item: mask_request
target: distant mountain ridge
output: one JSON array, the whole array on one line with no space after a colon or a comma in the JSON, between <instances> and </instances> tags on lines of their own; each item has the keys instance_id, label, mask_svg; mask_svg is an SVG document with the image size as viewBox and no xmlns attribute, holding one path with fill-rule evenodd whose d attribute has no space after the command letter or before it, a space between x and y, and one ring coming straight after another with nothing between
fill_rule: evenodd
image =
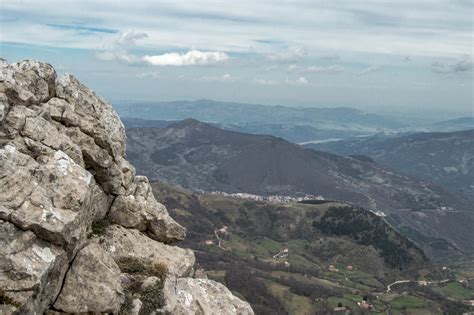
<instances>
[{"instance_id":1,"label":"distant mountain ridge","mask_svg":"<svg viewBox=\"0 0 474 315\"><path fill-rule=\"evenodd\" d=\"M259 134L270 134L281 137L294 142L300 142L330 138L346 138L361 135L371 134L396 130L407 125L402 122L378 115L365 113L359 110L348 107L327 108L305 107L293 107L246 104L231 102L220 102L209 100L200 100L196 101L182 101L147 103L136 102L115 104L116 109L121 117L136 118L151 120L180 120L192 118L209 123L216 124L223 128L244 132Z\"/></svg>"},{"instance_id":2,"label":"distant mountain ridge","mask_svg":"<svg viewBox=\"0 0 474 315\"><path fill-rule=\"evenodd\" d=\"M432 131L447 132L458 131L474 129L474 117L462 117L460 118L442 121L435 123L431 126Z\"/></svg>"},{"instance_id":3,"label":"distant mountain ridge","mask_svg":"<svg viewBox=\"0 0 474 315\"><path fill-rule=\"evenodd\" d=\"M164 128L176 122L177 121L157 120L149 120L138 118L123 117L121 119L126 129L127 128L142 128L147 127Z\"/></svg>"},{"instance_id":4,"label":"distant mountain ridge","mask_svg":"<svg viewBox=\"0 0 474 315\"><path fill-rule=\"evenodd\" d=\"M373 137L306 145L308 147L344 155L362 154L370 157L382 164L426 180L432 181L454 192L461 193L474 200L474 129L463 131L440 133L423 133L386 137Z\"/></svg>"},{"instance_id":5,"label":"distant mountain ridge","mask_svg":"<svg viewBox=\"0 0 474 315\"><path fill-rule=\"evenodd\" d=\"M474 250L474 245L466 239L466 235L474 236L474 231L470 228L474 222L469 212L454 212L447 216L441 209L464 211L472 210L468 201L431 184L419 181L381 166L368 160L355 157L344 157L328 153L311 150L275 137L240 133L221 129L192 119L188 119L163 129L155 128L133 128L127 130L128 144L128 156L137 169L138 173L145 174L154 179L159 179L188 188L209 191L246 192L260 195L279 194L283 195L318 194L328 199L349 201L367 208L385 212L392 225L409 229L422 234L416 236L420 242L424 235L428 235L424 245L440 238L448 239L451 245L444 245L448 250L451 246L470 251ZM411 209L411 211L399 211L404 209ZM429 212L425 210L437 210Z\"/></svg>"},{"instance_id":6,"label":"distant mountain ridge","mask_svg":"<svg viewBox=\"0 0 474 315\"><path fill-rule=\"evenodd\" d=\"M125 123L130 122L135 127L165 127L161 124L156 125L158 121L162 122L178 121L189 118L196 119L225 129L254 134L266 134L280 137L295 143L322 142L335 139L348 139L375 135L392 134L403 132L441 132L474 129L474 118L466 117L433 123L429 123L416 117L408 117L392 116L388 114L373 114L349 107L326 108L322 107L297 107L274 105L247 104L232 102L223 102L203 99L194 101L148 102L129 101L116 103L114 106Z\"/></svg>"}]
</instances>

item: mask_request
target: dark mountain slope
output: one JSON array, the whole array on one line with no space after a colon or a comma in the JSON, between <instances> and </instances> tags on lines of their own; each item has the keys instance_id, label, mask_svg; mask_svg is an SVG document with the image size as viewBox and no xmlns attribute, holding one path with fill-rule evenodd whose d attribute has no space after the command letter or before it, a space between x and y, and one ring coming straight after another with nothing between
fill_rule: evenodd
<instances>
[{"instance_id":1,"label":"dark mountain slope","mask_svg":"<svg viewBox=\"0 0 474 315\"><path fill-rule=\"evenodd\" d=\"M275 137L244 134L236 132L227 131L193 120L186 120L163 129L149 128L134 128L127 130L128 142L128 156L137 168L138 173L145 174L154 179L159 179L191 189L208 191L243 192L261 195L322 195L325 199L345 200L370 209L384 212L394 225L422 232L412 237L419 243L430 247L432 243L442 238L447 239L451 245L444 244L439 250L449 249L453 246L465 250L474 250L474 244L468 240L474 237L474 231L468 231L474 222L470 213L465 211L473 210L469 202L438 187L397 173L370 161L310 150Z\"/></svg>"},{"instance_id":2,"label":"dark mountain slope","mask_svg":"<svg viewBox=\"0 0 474 315\"><path fill-rule=\"evenodd\" d=\"M461 193L474 199L474 129L472 130L444 133L423 133L385 138L375 137L308 145L308 147L344 155L362 154L370 157L382 164L426 180L430 180L454 192Z\"/></svg>"}]
</instances>

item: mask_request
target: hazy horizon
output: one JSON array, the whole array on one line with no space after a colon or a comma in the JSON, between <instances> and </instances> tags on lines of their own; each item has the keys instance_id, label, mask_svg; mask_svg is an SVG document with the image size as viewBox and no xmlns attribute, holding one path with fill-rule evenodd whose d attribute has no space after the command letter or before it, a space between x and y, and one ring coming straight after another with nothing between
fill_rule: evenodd
<instances>
[{"instance_id":1,"label":"hazy horizon","mask_svg":"<svg viewBox=\"0 0 474 315\"><path fill-rule=\"evenodd\" d=\"M230 100L221 100L205 98L195 99L183 99L177 98L168 100L150 99L109 99L112 104L142 103L145 104L164 103L173 102L196 102L206 100L222 103L235 103L247 105L280 106L292 108L353 108L369 114L374 114L383 115L389 117L403 119L401 118L411 119L414 123L419 122L429 123L438 122L460 118L469 117L474 117L474 109L466 111L458 111L449 108L445 109L439 109L431 110L428 112L422 108L413 108L409 110L393 107L373 106L375 107L365 106L335 105L327 104L299 104L289 103L285 104L272 103L241 102Z\"/></svg>"}]
</instances>

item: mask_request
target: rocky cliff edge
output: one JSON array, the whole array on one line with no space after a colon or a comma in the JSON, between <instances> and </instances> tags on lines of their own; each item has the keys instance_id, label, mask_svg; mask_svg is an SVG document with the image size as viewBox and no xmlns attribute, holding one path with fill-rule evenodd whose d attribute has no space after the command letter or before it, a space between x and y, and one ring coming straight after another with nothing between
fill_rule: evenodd
<instances>
[{"instance_id":1,"label":"rocky cliff edge","mask_svg":"<svg viewBox=\"0 0 474 315\"><path fill-rule=\"evenodd\" d=\"M125 157L126 138L124 128L113 107L69 74L59 78L51 65L42 62L27 60L12 65L0 59L0 241L0 314L111 313L134 314L254 314L249 304L234 296L225 286L204 278L193 278L195 257L192 251L170 245L185 238L185 229L172 219L164 206L155 200L147 178L135 175L135 170Z\"/></svg>"}]
</instances>

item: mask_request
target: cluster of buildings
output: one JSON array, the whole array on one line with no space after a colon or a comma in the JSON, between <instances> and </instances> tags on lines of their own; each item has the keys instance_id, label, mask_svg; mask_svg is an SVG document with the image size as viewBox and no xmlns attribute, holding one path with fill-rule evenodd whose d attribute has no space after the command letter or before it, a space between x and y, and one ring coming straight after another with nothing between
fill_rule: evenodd
<instances>
[{"instance_id":1,"label":"cluster of buildings","mask_svg":"<svg viewBox=\"0 0 474 315\"><path fill-rule=\"evenodd\" d=\"M334 272L338 272L341 270L337 268L337 267L333 265L329 265L328 268L329 271ZM347 265L346 268L349 271L351 271L355 268L351 265Z\"/></svg>"},{"instance_id":2,"label":"cluster of buildings","mask_svg":"<svg viewBox=\"0 0 474 315\"><path fill-rule=\"evenodd\" d=\"M283 249L279 251L279 252L274 255L273 254L273 258L277 259L280 258L287 258L289 254L289 252L288 248L283 248Z\"/></svg>"},{"instance_id":3,"label":"cluster of buildings","mask_svg":"<svg viewBox=\"0 0 474 315\"><path fill-rule=\"evenodd\" d=\"M359 302L357 302L357 305L363 310L374 310L374 308L373 304L369 303L366 298L366 297ZM342 303L339 303L337 307L334 308L334 311L337 312L345 312L345 314L350 314L351 312L350 308L346 306L343 306Z\"/></svg>"},{"instance_id":4,"label":"cluster of buildings","mask_svg":"<svg viewBox=\"0 0 474 315\"><path fill-rule=\"evenodd\" d=\"M362 302L357 302L357 303L361 309L367 310L371 310L373 309L373 305L365 300L360 301Z\"/></svg>"},{"instance_id":5,"label":"cluster of buildings","mask_svg":"<svg viewBox=\"0 0 474 315\"><path fill-rule=\"evenodd\" d=\"M249 200L260 201L266 201L275 203L290 202L299 202L309 200L324 200L323 196L307 195L300 197L296 197L279 195L265 196L257 195L246 193L229 193L217 191L213 191L211 194L215 194L243 199Z\"/></svg>"}]
</instances>

